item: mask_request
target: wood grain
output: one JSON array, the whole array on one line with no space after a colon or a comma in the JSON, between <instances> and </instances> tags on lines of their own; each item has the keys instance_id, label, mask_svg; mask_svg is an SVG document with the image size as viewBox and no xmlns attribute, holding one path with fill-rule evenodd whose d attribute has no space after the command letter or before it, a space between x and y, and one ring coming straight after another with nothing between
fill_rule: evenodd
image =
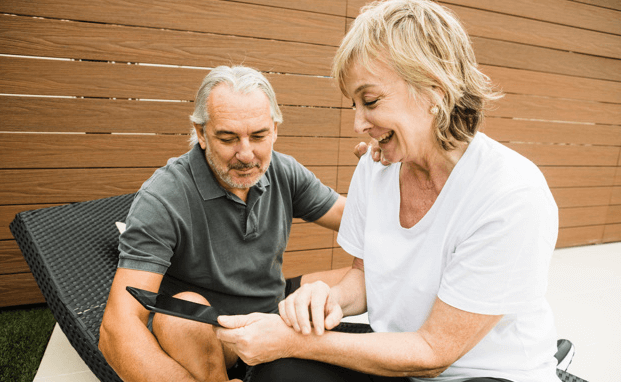
<instances>
[{"instance_id":1,"label":"wood grain","mask_svg":"<svg viewBox=\"0 0 621 382\"><path fill-rule=\"evenodd\" d=\"M164 102L110 99L76 98L59 98L0 96L0 113L3 117L0 121L0 130L15 132L55 132L122 133L189 134L192 127L188 116L194 112L194 102ZM340 109L311 107L281 106L284 122L279 127L278 136L339 137Z\"/></svg>"},{"instance_id":2,"label":"wood grain","mask_svg":"<svg viewBox=\"0 0 621 382\"><path fill-rule=\"evenodd\" d=\"M208 0L183 0L172 2L164 0L154 0L147 2L136 0L115 0L107 1L103 10L101 3L94 1L65 0L61 2L53 0L40 0L30 1L8 0L0 3L0 12L21 15L132 26L140 26L161 29L216 33L220 34L302 42L325 45L338 45L344 31L344 21L341 17L311 12L226 1Z\"/></svg>"},{"instance_id":3,"label":"wood grain","mask_svg":"<svg viewBox=\"0 0 621 382\"><path fill-rule=\"evenodd\" d=\"M13 214L29 209L42 208L45 203L63 204L98 199L118 195L136 192L140 187L154 172L158 168L120 168L34 169L0 170L0 200L5 204L14 206L7 206ZM311 171L326 185L332 188L336 188L337 166L308 166L307 168ZM3 216L2 207L0 205L0 216ZM0 224L0 233L5 225ZM6 228L8 232L8 222Z\"/></svg>"},{"instance_id":4,"label":"wood grain","mask_svg":"<svg viewBox=\"0 0 621 382\"><path fill-rule=\"evenodd\" d=\"M96 62L53 60L45 60L29 58L0 56L0 93L9 94L23 94L111 98L177 100L192 100L204 77L208 74L207 70L120 64ZM285 105L340 107L340 93L330 78L275 74L266 74L278 97L278 102Z\"/></svg>"},{"instance_id":5,"label":"wood grain","mask_svg":"<svg viewBox=\"0 0 621 382\"><path fill-rule=\"evenodd\" d=\"M294 251L316 249L321 249L332 248L332 243L333 231L313 223L303 223L301 224L296 224L292 226L288 245L287 246L286 251Z\"/></svg>"},{"instance_id":6,"label":"wood grain","mask_svg":"<svg viewBox=\"0 0 621 382\"><path fill-rule=\"evenodd\" d=\"M618 15L614 11L577 2L562 0L547 0L544 2L540 0L522 0L518 1L510 0L444 0L439 3L460 5L477 9L481 9L506 14L558 24L614 34L621 35L621 24L614 21L618 19Z\"/></svg>"},{"instance_id":7,"label":"wood grain","mask_svg":"<svg viewBox=\"0 0 621 382\"><path fill-rule=\"evenodd\" d=\"M617 59L621 58L621 38L616 35L567 26L516 16L453 5L446 5L449 9L453 10L459 17L470 36L483 37L518 43L526 45L536 46Z\"/></svg>"},{"instance_id":8,"label":"wood grain","mask_svg":"<svg viewBox=\"0 0 621 382\"><path fill-rule=\"evenodd\" d=\"M621 241L621 224L609 224L604 227L604 232L602 241L605 243L616 242L617 242Z\"/></svg>"},{"instance_id":9,"label":"wood grain","mask_svg":"<svg viewBox=\"0 0 621 382\"><path fill-rule=\"evenodd\" d=\"M33 134L19 134L3 134L0 143L0 168L8 169L75 168L147 167L151 168L164 166L169 158L181 155L188 150L187 137L171 135L124 135L102 134L47 134L39 140ZM327 138L293 137L279 137L274 146L274 150L293 156L302 164L308 166L329 166L337 164L338 146L338 139Z\"/></svg>"},{"instance_id":10,"label":"wood grain","mask_svg":"<svg viewBox=\"0 0 621 382\"><path fill-rule=\"evenodd\" d=\"M601 225L596 226L580 227L571 227L559 229L559 233L556 248L562 248L583 245L598 244L602 243L604 230L605 226Z\"/></svg>"},{"instance_id":11,"label":"wood grain","mask_svg":"<svg viewBox=\"0 0 621 382\"><path fill-rule=\"evenodd\" d=\"M525 143L503 143L508 147L529 159L539 166L553 165L564 166L615 166L618 160L620 147L614 146L561 145L551 144ZM339 165L353 166L357 165L358 159L353 153L353 147L362 140L358 138L343 138L339 140Z\"/></svg>"},{"instance_id":12,"label":"wood grain","mask_svg":"<svg viewBox=\"0 0 621 382\"><path fill-rule=\"evenodd\" d=\"M303 74L321 75L325 76L330 74L331 59L337 48L328 46L224 35L93 23L76 22L5 15L0 15L0 53L7 54L123 62L192 66L207 68L223 65L243 64L264 71Z\"/></svg>"},{"instance_id":13,"label":"wood grain","mask_svg":"<svg viewBox=\"0 0 621 382\"><path fill-rule=\"evenodd\" d=\"M0 307L41 303L45 302L45 300L37 285L35 280L31 273L19 273L3 275L0 275Z\"/></svg>"},{"instance_id":14,"label":"wood grain","mask_svg":"<svg viewBox=\"0 0 621 382\"><path fill-rule=\"evenodd\" d=\"M284 276L288 278L309 273L327 270L330 270L332 265L332 248L326 249L287 252L284 254L283 269Z\"/></svg>"},{"instance_id":15,"label":"wood grain","mask_svg":"<svg viewBox=\"0 0 621 382\"><path fill-rule=\"evenodd\" d=\"M0 275L19 273L30 272L30 270L17 244L14 240L0 240Z\"/></svg>"},{"instance_id":16,"label":"wood grain","mask_svg":"<svg viewBox=\"0 0 621 382\"><path fill-rule=\"evenodd\" d=\"M32 210L54 206L56 204L39 204L35 205L0 205L0 240L12 240L13 238L11 231L10 233L9 225L14 219L17 213L24 211Z\"/></svg>"}]
</instances>

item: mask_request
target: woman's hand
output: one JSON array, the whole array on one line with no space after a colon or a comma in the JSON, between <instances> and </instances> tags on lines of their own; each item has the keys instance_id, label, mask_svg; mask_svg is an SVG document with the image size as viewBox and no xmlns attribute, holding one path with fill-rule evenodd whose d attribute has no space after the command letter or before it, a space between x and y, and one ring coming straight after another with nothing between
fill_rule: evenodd
<instances>
[{"instance_id":1,"label":"woman's hand","mask_svg":"<svg viewBox=\"0 0 621 382\"><path fill-rule=\"evenodd\" d=\"M298 335L276 314L253 313L248 315L228 316L219 316L218 321L223 327L214 327L217 337L223 344L231 349L247 364L252 366L282 358L287 358L293 355L291 351L295 346L295 339Z\"/></svg>"},{"instance_id":2,"label":"woman's hand","mask_svg":"<svg viewBox=\"0 0 621 382\"><path fill-rule=\"evenodd\" d=\"M325 329L330 330L337 326L343 317L343 313L333 290L321 280L310 284L305 284L284 300L279 303L279 312L283 321L297 332L307 335L311 333L311 321L317 335L322 335Z\"/></svg>"}]
</instances>

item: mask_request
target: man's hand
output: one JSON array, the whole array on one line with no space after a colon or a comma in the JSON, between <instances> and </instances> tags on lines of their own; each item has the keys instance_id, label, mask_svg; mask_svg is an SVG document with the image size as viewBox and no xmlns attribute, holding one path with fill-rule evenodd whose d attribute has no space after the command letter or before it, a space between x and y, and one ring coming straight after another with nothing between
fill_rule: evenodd
<instances>
[{"instance_id":1,"label":"man's hand","mask_svg":"<svg viewBox=\"0 0 621 382\"><path fill-rule=\"evenodd\" d=\"M309 284L305 284L285 299L279 303L279 312L281 317L286 324L291 327L297 332L307 335L311 333L311 321L317 335L322 335L325 329L330 330L337 326L343 317L343 313L338 301L327 284L321 281L319 281Z\"/></svg>"},{"instance_id":2,"label":"man's hand","mask_svg":"<svg viewBox=\"0 0 621 382\"><path fill-rule=\"evenodd\" d=\"M378 143L375 139L371 139L368 143L360 142L355 146L354 150L354 154L359 158L360 158L367 152L370 146L372 159L376 162L380 162L386 166L392 164L384 159L381 149L378 145Z\"/></svg>"},{"instance_id":3,"label":"man's hand","mask_svg":"<svg viewBox=\"0 0 621 382\"><path fill-rule=\"evenodd\" d=\"M231 349L247 364L251 366L272 361L278 359L291 357L297 335L291 328L287 326L279 316L275 314L253 313L248 315L228 316L221 316L217 319L223 328L214 327L217 336L223 344Z\"/></svg>"}]
</instances>

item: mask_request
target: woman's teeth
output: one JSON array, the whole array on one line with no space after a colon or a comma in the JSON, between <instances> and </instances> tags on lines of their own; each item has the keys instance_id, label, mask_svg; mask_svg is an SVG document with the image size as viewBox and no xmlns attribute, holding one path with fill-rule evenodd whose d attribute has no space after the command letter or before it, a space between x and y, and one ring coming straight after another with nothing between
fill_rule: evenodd
<instances>
[{"instance_id":1,"label":"woman's teeth","mask_svg":"<svg viewBox=\"0 0 621 382\"><path fill-rule=\"evenodd\" d=\"M393 135L395 131L391 131L384 134L377 139L379 143L387 143Z\"/></svg>"}]
</instances>

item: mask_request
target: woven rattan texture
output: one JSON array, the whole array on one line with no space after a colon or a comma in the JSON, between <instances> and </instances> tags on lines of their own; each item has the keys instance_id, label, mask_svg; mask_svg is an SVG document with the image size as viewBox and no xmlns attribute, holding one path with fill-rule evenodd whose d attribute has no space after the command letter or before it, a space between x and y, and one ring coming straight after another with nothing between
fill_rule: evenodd
<instances>
[{"instance_id":1,"label":"woven rattan texture","mask_svg":"<svg viewBox=\"0 0 621 382\"><path fill-rule=\"evenodd\" d=\"M121 381L109 366L98 349L99 329L118 259L118 231L115 225L115 221L125 221L130 206L133 199L133 193L94 201L23 212L17 215L10 228L56 320L74 348L97 377L103 381Z\"/></svg>"},{"instance_id":2,"label":"woven rattan texture","mask_svg":"<svg viewBox=\"0 0 621 382\"><path fill-rule=\"evenodd\" d=\"M565 371L564 371L557 369L557 376L564 382L587 382L586 380L582 379L571 374Z\"/></svg>"}]
</instances>

